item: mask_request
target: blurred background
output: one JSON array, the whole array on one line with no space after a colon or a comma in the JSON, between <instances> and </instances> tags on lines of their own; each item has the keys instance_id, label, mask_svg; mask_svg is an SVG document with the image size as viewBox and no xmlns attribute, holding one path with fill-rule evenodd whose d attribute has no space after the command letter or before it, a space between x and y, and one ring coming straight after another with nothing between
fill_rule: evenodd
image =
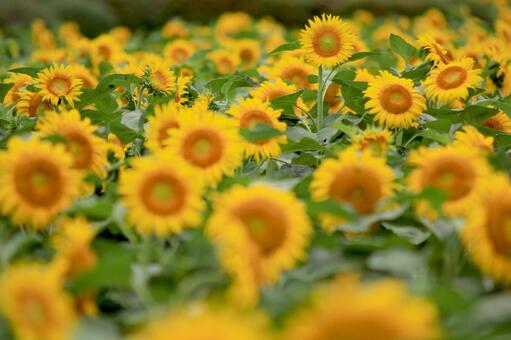
<instances>
[{"instance_id":1,"label":"blurred background","mask_svg":"<svg viewBox=\"0 0 511 340\"><path fill-rule=\"evenodd\" d=\"M206 23L214 19L221 13L227 11L244 11L256 17L270 15L287 25L296 25L301 26L310 16L326 12L347 15L359 8L367 9L376 15L383 15L392 12L405 15L414 15L422 12L429 7L434 6L447 10L454 5L463 4L467 5L474 14L486 20L490 20L494 14L489 7L482 5L481 1L461 0L0 0L0 27L15 24L25 24L36 18L41 18L50 23L54 23L66 20L73 20L79 23L83 32L89 36L94 36L107 29L117 25L122 25L132 28L153 28L161 25L171 17L179 16L185 19Z\"/></svg>"}]
</instances>

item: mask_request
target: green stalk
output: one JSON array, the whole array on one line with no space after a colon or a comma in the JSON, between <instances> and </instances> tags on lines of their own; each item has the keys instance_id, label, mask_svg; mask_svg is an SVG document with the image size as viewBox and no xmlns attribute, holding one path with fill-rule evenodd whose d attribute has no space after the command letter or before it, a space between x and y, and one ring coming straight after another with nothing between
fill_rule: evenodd
<instances>
[{"instance_id":1,"label":"green stalk","mask_svg":"<svg viewBox=\"0 0 511 340\"><path fill-rule=\"evenodd\" d=\"M318 81L317 102L317 131L321 130L323 126L324 122L323 103L324 103L323 96L323 91L324 93L323 86L324 88L323 79L323 71L322 66L319 66L318 71Z\"/></svg>"}]
</instances>

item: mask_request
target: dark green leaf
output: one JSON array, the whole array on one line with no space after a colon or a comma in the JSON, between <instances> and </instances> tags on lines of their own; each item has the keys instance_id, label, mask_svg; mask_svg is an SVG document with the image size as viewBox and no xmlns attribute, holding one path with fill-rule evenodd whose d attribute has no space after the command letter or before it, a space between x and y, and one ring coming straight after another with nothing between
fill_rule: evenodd
<instances>
[{"instance_id":1,"label":"dark green leaf","mask_svg":"<svg viewBox=\"0 0 511 340\"><path fill-rule=\"evenodd\" d=\"M275 49L268 54L268 56L271 56L282 52L287 51L295 50L300 48L300 43L299 41L295 41L293 42L287 43L280 46Z\"/></svg>"},{"instance_id":2,"label":"dark green leaf","mask_svg":"<svg viewBox=\"0 0 511 340\"><path fill-rule=\"evenodd\" d=\"M256 124L253 128L249 129L241 129L240 133L246 140L253 143L263 141L282 135L282 131L278 130L267 124Z\"/></svg>"},{"instance_id":3,"label":"dark green leaf","mask_svg":"<svg viewBox=\"0 0 511 340\"><path fill-rule=\"evenodd\" d=\"M36 78L38 73L42 70L43 70L43 68L27 67L20 67L22 68L17 68L9 70L9 72L15 73L19 73L28 75L34 78Z\"/></svg>"},{"instance_id":4,"label":"dark green leaf","mask_svg":"<svg viewBox=\"0 0 511 340\"><path fill-rule=\"evenodd\" d=\"M400 56L402 57L405 62L408 62L409 60L412 56L416 56L418 52L417 49L408 43L402 38L399 36L392 34L391 35L389 39L389 43L392 50Z\"/></svg>"},{"instance_id":5,"label":"dark green leaf","mask_svg":"<svg viewBox=\"0 0 511 340\"><path fill-rule=\"evenodd\" d=\"M14 83L3 83L1 84L0 85L0 103L2 103L3 102L5 97L8 92L14 85Z\"/></svg>"}]
</instances>

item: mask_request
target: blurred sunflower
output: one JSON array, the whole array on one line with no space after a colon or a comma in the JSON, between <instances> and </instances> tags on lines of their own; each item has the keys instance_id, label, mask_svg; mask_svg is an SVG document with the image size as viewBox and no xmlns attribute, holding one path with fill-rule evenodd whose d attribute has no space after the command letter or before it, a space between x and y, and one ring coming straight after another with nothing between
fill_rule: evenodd
<instances>
[{"instance_id":1,"label":"blurred sunflower","mask_svg":"<svg viewBox=\"0 0 511 340\"><path fill-rule=\"evenodd\" d=\"M18 339L48 339L63 340L71 338L71 333L74 327L76 320L71 298L63 291L63 282L57 271L50 267L44 267L38 264L21 264L7 268L0 278L0 309L11 325L14 332Z\"/></svg>"},{"instance_id":2,"label":"blurred sunflower","mask_svg":"<svg viewBox=\"0 0 511 340\"><path fill-rule=\"evenodd\" d=\"M277 98L285 96L290 95L297 92L297 88L293 84L289 84L279 79L277 80L271 80L265 81L255 88L249 92L250 96L260 99L262 101L271 101ZM295 105L294 110L295 115L303 115L307 109L307 105L306 105L301 97L299 97Z\"/></svg>"},{"instance_id":3,"label":"blurred sunflower","mask_svg":"<svg viewBox=\"0 0 511 340\"><path fill-rule=\"evenodd\" d=\"M474 148L483 153L492 153L493 149L494 138L490 136L488 137L482 134L474 127L470 125L465 125L462 129L455 132L453 145L464 146L468 148Z\"/></svg>"},{"instance_id":4,"label":"blurred sunflower","mask_svg":"<svg viewBox=\"0 0 511 340\"><path fill-rule=\"evenodd\" d=\"M483 125L491 129L492 129L510 134L511 134L511 118L506 114L502 112L499 112L485 121L484 120Z\"/></svg>"},{"instance_id":5,"label":"blurred sunflower","mask_svg":"<svg viewBox=\"0 0 511 340\"><path fill-rule=\"evenodd\" d=\"M498 282L503 283L507 285L511 284L511 260L508 255L511 249L511 236L510 232L511 218L511 184L508 177L502 173L491 177L485 182L478 199L474 204L470 206L469 213L464 226L461 231L461 236L464 244L472 260L483 273L490 276Z\"/></svg>"},{"instance_id":6,"label":"blurred sunflower","mask_svg":"<svg viewBox=\"0 0 511 340\"><path fill-rule=\"evenodd\" d=\"M153 88L164 93L167 93L175 91L177 86L176 81L176 77L173 71L168 68L164 63L152 63L149 67L150 71L149 75L149 79Z\"/></svg>"},{"instance_id":7,"label":"blurred sunflower","mask_svg":"<svg viewBox=\"0 0 511 340\"><path fill-rule=\"evenodd\" d=\"M56 252L55 262L62 266L62 271L65 276L75 276L83 272L91 269L96 265L97 259L95 252L91 249L90 245L96 234L95 230L92 227L84 218L66 218L59 223L59 229L53 238L53 242Z\"/></svg>"},{"instance_id":8,"label":"blurred sunflower","mask_svg":"<svg viewBox=\"0 0 511 340\"><path fill-rule=\"evenodd\" d=\"M260 315L253 312L241 312L228 306L221 307L217 306L191 305L191 307L179 309L171 312L166 316L152 321L130 339L135 340L168 340L170 333L173 340L267 340L270 338L265 331L265 319Z\"/></svg>"},{"instance_id":9,"label":"blurred sunflower","mask_svg":"<svg viewBox=\"0 0 511 340\"><path fill-rule=\"evenodd\" d=\"M439 312L434 304L423 298L411 296L407 293L404 285L400 281L385 279L364 284L360 283L356 275L349 275L339 278L315 296L310 307L301 311L289 322L283 340L323 340L338 339L379 340L391 339L400 340L411 339L418 340L428 340L440 338Z\"/></svg>"},{"instance_id":10,"label":"blurred sunflower","mask_svg":"<svg viewBox=\"0 0 511 340\"><path fill-rule=\"evenodd\" d=\"M409 79L399 78L386 71L383 71L370 82L369 81L368 87L364 92L365 97L369 99L364 106L369 113L374 115L378 123L389 128L406 128L418 126L417 119L420 114L425 110L426 106L425 98L414 88L413 81Z\"/></svg>"},{"instance_id":11,"label":"blurred sunflower","mask_svg":"<svg viewBox=\"0 0 511 340\"><path fill-rule=\"evenodd\" d=\"M73 168L81 171L92 172L102 177L106 175L106 168L108 164L107 156L108 146L105 140L95 135L95 131L97 130L97 126L91 124L90 119L86 118L82 120L80 114L77 110L59 112L47 111L44 116L40 117L36 125L36 129L40 137L59 136L64 137L66 149L73 157Z\"/></svg>"},{"instance_id":12,"label":"blurred sunflower","mask_svg":"<svg viewBox=\"0 0 511 340\"><path fill-rule=\"evenodd\" d=\"M174 101L179 104L183 104L188 102L189 100L188 91L188 87L191 83L192 81L192 77L179 75L177 78L176 83L176 91L174 97Z\"/></svg>"},{"instance_id":13,"label":"blurred sunflower","mask_svg":"<svg viewBox=\"0 0 511 340\"><path fill-rule=\"evenodd\" d=\"M162 36L169 38L186 38L188 35L188 29L185 23L182 21L178 19L173 19L168 21L162 26L161 32Z\"/></svg>"},{"instance_id":14,"label":"blurred sunflower","mask_svg":"<svg viewBox=\"0 0 511 340\"><path fill-rule=\"evenodd\" d=\"M231 74L235 72L240 63L239 56L226 49L218 49L213 51L208 54L208 59L212 61L215 67L217 72L221 75Z\"/></svg>"},{"instance_id":15,"label":"blurred sunflower","mask_svg":"<svg viewBox=\"0 0 511 340\"><path fill-rule=\"evenodd\" d=\"M232 175L237 167L241 164L243 156L244 146L235 120L209 111L202 111L200 105L197 109L192 109L185 115L178 116L178 123L179 129L173 129L169 131L169 137L164 143L180 157L192 167L196 170L197 175L201 176L206 184L215 184L221 179L223 175Z\"/></svg>"},{"instance_id":16,"label":"blurred sunflower","mask_svg":"<svg viewBox=\"0 0 511 340\"><path fill-rule=\"evenodd\" d=\"M363 131L353 136L352 137L352 144L357 150L361 151L368 150L372 152L376 155L385 155L391 144L393 140L393 134L388 130L383 128L377 127L368 127Z\"/></svg>"},{"instance_id":17,"label":"blurred sunflower","mask_svg":"<svg viewBox=\"0 0 511 340\"><path fill-rule=\"evenodd\" d=\"M256 98L248 98L240 101L236 104L232 106L228 112L235 118L240 129L246 129L250 130L259 124L266 124L279 131L284 133L287 125L285 123L278 121L281 111L272 109L268 102L264 102ZM287 137L283 134L279 136L253 142L245 141L245 152L247 156L253 156L258 161L262 158L275 157L281 154L280 145L287 143Z\"/></svg>"},{"instance_id":18,"label":"blurred sunflower","mask_svg":"<svg viewBox=\"0 0 511 340\"><path fill-rule=\"evenodd\" d=\"M6 106L14 103L20 98L20 94L24 90L27 85L31 84L34 80L29 76L25 74L18 73L14 73L2 81L5 84L13 84L13 86L6 94L4 99L4 103Z\"/></svg>"},{"instance_id":19,"label":"blurred sunflower","mask_svg":"<svg viewBox=\"0 0 511 340\"><path fill-rule=\"evenodd\" d=\"M172 65L177 65L183 63L195 53L196 49L194 45L191 41L184 39L177 39L165 45L163 52L163 56L166 62Z\"/></svg>"},{"instance_id":20,"label":"blurred sunflower","mask_svg":"<svg viewBox=\"0 0 511 340\"><path fill-rule=\"evenodd\" d=\"M316 73L316 69L311 65L307 63L301 58L289 57L284 57L267 69L268 78L271 79L288 81L299 89L307 88L312 89L317 88L317 84L310 83L308 77L309 75L313 75Z\"/></svg>"},{"instance_id":21,"label":"blurred sunflower","mask_svg":"<svg viewBox=\"0 0 511 340\"><path fill-rule=\"evenodd\" d=\"M33 138L27 141L16 138L11 138L6 149L0 152L0 206L3 214L10 214L14 224L28 224L37 229L42 229L61 211L69 207L77 196L80 182L80 177L71 167L73 163L72 158L61 145L54 145Z\"/></svg>"},{"instance_id":22,"label":"blurred sunflower","mask_svg":"<svg viewBox=\"0 0 511 340\"><path fill-rule=\"evenodd\" d=\"M309 25L300 32L300 41L302 48L305 52L305 56L310 62L316 66L332 67L347 60L352 54L354 50L354 44L355 38L349 25L340 18L341 17L323 14L321 18L316 16L313 20L309 20Z\"/></svg>"},{"instance_id":23,"label":"blurred sunflower","mask_svg":"<svg viewBox=\"0 0 511 340\"><path fill-rule=\"evenodd\" d=\"M131 147L132 143L124 144L115 134L111 133L109 133L107 137L107 138L109 149L114 155L118 160L122 161L124 160L126 155L126 151Z\"/></svg>"},{"instance_id":24,"label":"blurred sunflower","mask_svg":"<svg viewBox=\"0 0 511 340\"><path fill-rule=\"evenodd\" d=\"M258 299L260 287L276 281L282 272L295 266L297 262L305 257L305 247L308 243L312 227L303 203L292 194L263 184L256 184L249 187L236 186L218 196L214 203L214 211L207 224L207 232L218 247L220 261L232 276L234 281L231 291L234 300L241 305L254 305Z\"/></svg>"},{"instance_id":25,"label":"blurred sunflower","mask_svg":"<svg viewBox=\"0 0 511 340\"><path fill-rule=\"evenodd\" d=\"M452 61L452 57L448 51L439 43L432 37L427 34L422 34L417 40L417 45L421 48L427 53L426 58L429 61L433 62L434 65L443 64L447 64Z\"/></svg>"},{"instance_id":26,"label":"blurred sunflower","mask_svg":"<svg viewBox=\"0 0 511 340\"><path fill-rule=\"evenodd\" d=\"M164 142L168 139L170 130L179 128L178 118L180 115L180 109L179 104L172 102L167 103L154 106L154 115L150 116L149 115L146 133L147 140L146 145L148 149L154 152L165 148Z\"/></svg>"},{"instance_id":27,"label":"blurred sunflower","mask_svg":"<svg viewBox=\"0 0 511 340\"><path fill-rule=\"evenodd\" d=\"M20 97L16 104L16 112L21 115L24 115L34 117L45 110L51 109L48 103L43 102L43 96L38 92L22 91L20 93Z\"/></svg>"},{"instance_id":28,"label":"blurred sunflower","mask_svg":"<svg viewBox=\"0 0 511 340\"><path fill-rule=\"evenodd\" d=\"M425 93L428 98L431 99L437 100L443 103L448 103L456 99L466 99L468 95L468 90L475 87L482 82L481 71L478 69L473 69L474 59L466 57L460 60L452 61L447 64L438 65L438 67L430 71L429 75L423 83Z\"/></svg>"},{"instance_id":29,"label":"blurred sunflower","mask_svg":"<svg viewBox=\"0 0 511 340\"><path fill-rule=\"evenodd\" d=\"M313 200L318 201L329 199L339 202L350 204L358 214L371 214L379 208L384 200L392 195L393 187L393 171L385 162L385 158L376 156L369 150L359 152L353 148L349 148L340 153L337 159L325 159L313 173L310 189ZM331 231L345 222L343 218L323 213L320 217L323 229Z\"/></svg>"},{"instance_id":30,"label":"blurred sunflower","mask_svg":"<svg viewBox=\"0 0 511 340\"><path fill-rule=\"evenodd\" d=\"M83 87L86 88L93 89L97 87L98 81L97 79L88 68L80 64L72 64L74 65L70 65L70 72L72 76L76 79L81 79Z\"/></svg>"},{"instance_id":31,"label":"blurred sunflower","mask_svg":"<svg viewBox=\"0 0 511 340\"><path fill-rule=\"evenodd\" d=\"M53 65L50 67L45 69L38 73L38 76L36 80L36 87L40 89L40 94L43 96L43 100L49 102L55 106L59 104L59 99L64 99L72 106L82 92L82 80L74 77L73 73L69 66L59 65Z\"/></svg>"},{"instance_id":32,"label":"blurred sunflower","mask_svg":"<svg viewBox=\"0 0 511 340\"><path fill-rule=\"evenodd\" d=\"M428 148L422 147L411 152L407 162L416 168L408 176L409 187L412 192L419 193L428 187L443 190L447 194L447 198L442 207L445 213L451 215L456 215L464 213L468 203L476 198L477 191L483 179L489 175L490 170L486 161L482 158L477 149L451 145L444 147ZM417 204L418 213L428 218L435 219L436 215L426 201L422 201Z\"/></svg>"},{"instance_id":33,"label":"blurred sunflower","mask_svg":"<svg viewBox=\"0 0 511 340\"><path fill-rule=\"evenodd\" d=\"M218 39L223 39L228 38L237 33L242 32L249 29L252 24L252 18L247 13L241 12L228 12L221 14L217 21L215 29L215 32Z\"/></svg>"},{"instance_id":34,"label":"blurred sunflower","mask_svg":"<svg viewBox=\"0 0 511 340\"><path fill-rule=\"evenodd\" d=\"M125 170L121 173L118 190L122 197L121 200L127 210L127 221L140 232L146 234L154 232L157 236L163 236L179 232L187 227L195 227L200 222L204 205L202 198L203 186L194 169L170 152L161 151L155 156L148 156L134 159L132 163L133 168Z\"/></svg>"}]
</instances>

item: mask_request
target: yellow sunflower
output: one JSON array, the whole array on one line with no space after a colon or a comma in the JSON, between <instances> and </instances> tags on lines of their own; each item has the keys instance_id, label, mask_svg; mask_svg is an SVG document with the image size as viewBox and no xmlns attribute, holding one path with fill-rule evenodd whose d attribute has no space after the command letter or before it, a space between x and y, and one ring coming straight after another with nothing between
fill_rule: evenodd
<instances>
[{"instance_id":1,"label":"yellow sunflower","mask_svg":"<svg viewBox=\"0 0 511 340\"><path fill-rule=\"evenodd\" d=\"M184 22L178 19L173 19L168 21L167 21L162 28L161 31L162 36L169 38L186 38L188 35L188 29Z\"/></svg>"},{"instance_id":2,"label":"yellow sunflower","mask_svg":"<svg viewBox=\"0 0 511 340\"><path fill-rule=\"evenodd\" d=\"M456 61L452 61L447 64L438 65L438 67L430 71L429 75L423 83L425 93L428 98L431 99L437 100L443 103L448 103L456 99L467 99L469 88L473 88L480 84L483 80L480 75L481 71L480 69L473 69L474 60L467 57Z\"/></svg>"},{"instance_id":3,"label":"yellow sunflower","mask_svg":"<svg viewBox=\"0 0 511 340\"><path fill-rule=\"evenodd\" d=\"M266 81L262 83L257 87L250 91L249 95L262 101L271 101L277 98L295 93L297 90L296 86L287 83L279 79L277 80L272 80ZM296 102L294 108L294 113L297 115L304 115L304 111L306 112L308 108L301 97L299 97Z\"/></svg>"},{"instance_id":4,"label":"yellow sunflower","mask_svg":"<svg viewBox=\"0 0 511 340\"><path fill-rule=\"evenodd\" d=\"M408 159L408 163L416 168L408 175L408 181L409 187L412 192L419 193L428 187L443 190L447 194L447 198L442 207L444 213L451 215L458 215L463 213L467 207L467 203L475 199L477 192L482 180L489 175L490 170L486 162L474 148L468 148L461 146L450 145L443 147L438 147L429 149L424 147L412 151ZM429 206L428 202L422 201L417 204L418 213L430 219L435 219L436 215Z\"/></svg>"},{"instance_id":5,"label":"yellow sunflower","mask_svg":"<svg viewBox=\"0 0 511 340\"><path fill-rule=\"evenodd\" d=\"M440 338L439 312L434 304L423 298L409 295L404 284L399 281L390 279L383 279L369 283L360 283L357 275L347 275L341 277L315 295L309 308L299 311L295 317L289 322L283 340L321 340L342 339L375 340L393 339L398 340L430 340Z\"/></svg>"},{"instance_id":6,"label":"yellow sunflower","mask_svg":"<svg viewBox=\"0 0 511 340\"><path fill-rule=\"evenodd\" d=\"M244 99L232 106L228 112L235 118L240 129L252 129L258 124L266 124L284 133L286 129L286 124L282 122L278 121L281 111L272 109L268 102L264 102L256 98ZM247 156L253 156L258 162L261 158L276 157L281 154L280 144L285 144L287 141L285 134L284 134L264 140L253 142L245 141L245 151Z\"/></svg>"},{"instance_id":7,"label":"yellow sunflower","mask_svg":"<svg viewBox=\"0 0 511 340\"><path fill-rule=\"evenodd\" d=\"M365 150L369 150L376 155L385 155L391 144L393 140L393 135L389 130L378 127L369 127L360 133L352 137L352 144L357 150L361 151Z\"/></svg>"},{"instance_id":8,"label":"yellow sunflower","mask_svg":"<svg viewBox=\"0 0 511 340\"><path fill-rule=\"evenodd\" d=\"M278 61L267 70L268 78L271 79L289 81L299 89L305 88L312 89L317 88L317 84L310 83L308 77L309 75L313 75L316 73L316 69L311 65L307 63L301 58L289 57L285 57Z\"/></svg>"},{"instance_id":9,"label":"yellow sunflower","mask_svg":"<svg viewBox=\"0 0 511 340\"><path fill-rule=\"evenodd\" d=\"M162 92L167 93L172 92L176 90L176 77L173 71L168 68L164 63L154 63L149 66L150 70L149 78L152 86L156 89Z\"/></svg>"},{"instance_id":10,"label":"yellow sunflower","mask_svg":"<svg viewBox=\"0 0 511 340\"><path fill-rule=\"evenodd\" d=\"M355 75L354 81L361 82L365 82L369 83L373 81L375 78L367 69L363 68L357 68L356 73L356 77Z\"/></svg>"},{"instance_id":11,"label":"yellow sunflower","mask_svg":"<svg viewBox=\"0 0 511 340\"><path fill-rule=\"evenodd\" d=\"M332 67L346 60L353 54L354 48L355 38L349 25L340 18L341 17L323 14L321 18L316 16L313 20L309 20L309 25L300 32L300 41L302 48L305 52L305 56L310 62L316 66Z\"/></svg>"},{"instance_id":12,"label":"yellow sunflower","mask_svg":"<svg viewBox=\"0 0 511 340\"><path fill-rule=\"evenodd\" d=\"M114 155L118 160L122 161L124 160L126 156L126 152L132 145L132 143L124 144L115 134L111 133L109 133L107 137L108 145L109 149Z\"/></svg>"},{"instance_id":13,"label":"yellow sunflower","mask_svg":"<svg viewBox=\"0 0 511 340\"><path fill-rule=\"evenodd\" d=\"M127 219L130 224L141 233L155 233L159 236L164 236L173 233L177 233L187 227L196 227L201 219L204 203L202 199L203 185L197 177L194 169L170 152L161 151L157 156L149 156L133 159L133 168L125 170L121 173L118 191L122 197L122 201L127 210Z\"/></svg>"},{"instance_id":14,"label":"yellow sunflower","mask_svg":"<svg viewBox=\"0 0 511 340\"><path fill-rule=\"evenodd\" d=\"M194 45L191 41L184 39L177 39L167 44L164 48L163 54L165 61L172 65L177 65L183 63L195 53L196 49Z\"/></svg>"},{"instance_id":15,"label":"yellow sunflower","mask_svg":"<svg viewBox=\"0 0 511 340\"><path fill-rule=\"evenodd\" d=\"M511 118L506 114L502 112L498 112L498 113L486 120L483 124L485 126L489 128L510 134L511 134Z\"/></svg>"},{"instance_id":16,"label":"yellow sunflower","mask_svg":"<svg viewBox=\"0 0 511 340\"><path fill-rule=\"evenodd\" d=\"M24 141L18 138L11 138L6 150L0 152L0 206L3 214L10 214L14 224L29 224L38 229L42 229L61 211L69 207L77 196L80 179L79 175L72 169L72 158L61 145L54 145L34 139Z\"/></svg>"},{"instance_id":17,"label":"yellow sunflower","mask_svg":"<svg viewBox=\"0 0 511 340\"><path fill-rule=\"evenodd\" d=\"M113 35L109 34L102 34L92 40L88 45L88 50L92 63L97 67L102 61L114 64L114 60L116 56L122 53L123 47L119 42Z\"/></svg>"},{"instance_id":18,"label":"yellow sunflower","mask_svg":"<svg viewBox=\"0 0 511 340\"><path fill-rule=\"evenodd\" d=\"M63 137L66 141L66 149L72 155L74 160L73 167L78 170L95 173L102 177L106 175L106 168L108 164L107 156L108 146L105 140L95 135L97 128L95 125L91 124L90 119L86 118L82 120L80 114L77 110L71 110L58 113L51 111L46 112L37 122L36 129L41 137L57 135Z\"/></svg>"},{"instance_id":19,"label":"yellow sunflower","mask_svg":"<svg viewBox=\"0 0 511 340\"><path fill-rule=\"evenodd\" d=\"M343 106L344 102L342 99L341 89L339 85L334 83L331 83L328 87L325 93L324 100L324 102L328 104L329 108L328 112L330 113L334 113L338 112L341 108Z\"/></svg>"},{"instance_id":20,"label":"yellow sunflower","mask_svg":"<svg viewBox=\"0 0 511 340\"><path fill-rule=\"evenodd\" d=\"M384 157L375 156L369 149L359 152L353 148L349 148L340 153L337 159L325 159L314 172L310 188L313 200L318 201L329 199L339 202L350 204L358 214L372 214L382 207L382 203L393 194L393 170L387 165ZM324 230L331 231L345 222L343 218L323 213L320 217Z\"/></svg>"},{"instance_id":21,"label":"yellow sunflower","mask_svg":"<svg viewBox=\"0 0 511 340\"><path fill-rule=\"evenodd\" d=\"M208 59L212 61L215 67L218 74L222 75L231 74L235 72L240 64L240 60L238 55L231 52L231 51L224 49L220 49L213 51L208 54Z\"/></svg>"},{"instance_id":22,"label":"yellow sunflower","mask_svg":"<svg viewBox=\"0 0 511 340\"><path fill-rule=\"evenodd\" d=\"M90 224L83 218L66 218L59 223L60 228L54 237L53 241L56 251L56 255L55 262L62 266L64 276L74 276L90 269L96 265L97 259L96 255L90 246L91 242L97 234Z\"/></svg>"},{"instance_id":23,"label":"yellow sunflower","mask_svg":"<svg viewBox=\"0 0 511 340\"><path fill-rule=\"evenodd\" d=\"M264 317L253 312L241 312L233 308L226 306L221 307L217 306L207 306L200 304L195 304L185 308L181 308L170 312L167 316L153 320L140 331L131 338L131 340L168 340L170 334L173 340L267 340L270 338L265 332L266 324Z\"/></svg>"},{"instance_id":24,"label":"yellow sunflower","mask_svg":"<svg viewBox=\"0 0 511 340\"><path fill-rule=\"evenodd\" d=\"M427 54L426 59L433 62L434 65L443 64L447 64L452 61L452 57L448 51L439 43L432 37L427 34L422 34L417 40L417 45L424 50Z\"/></svg>"},{"instance_id":25,"label":"yellow sunflower","mask_svg":"<svg viewBox=\"0 0 511 340\"><path fill-rule=\"evenodd\" d=\"M164 142L168 139L170 130L179 128L178 118L180 115L180 105L174 102L170 102L165 104L156 105L154 109L154 115L150 116L149 115L147 128L146 132L147 140L146 144L147 148L153 152L163 149L165 147Z\"/></svg>"},{"instance_id":26,"label":"yellow sunflower","mask_svg":"<svg viewBox=\"0 0 511 340\"><path fill-rule=\"evenodd\" d=\"M499 174L492 177L485 181L484 190L481 190L479 198L474 205L470 207L470 212L461 231L461 236L464 244L472 260L484 274L490 276L497 281L507 285L511 285L511 260L508 255L511 249L511 236L510 232L511 220L511 184L507 176Z\"/></svg>"},{"instance_id":27,"label":"yellow sunflower","mask_svg":"<svg viewBox=\"0 0 511 340\"><path fill-rule=\"evenodd\" d=\"M378 123L389 128L406 128L418 126L417 119L426 108L426 102L424 97L414 88L412 80L397 77L386 71L382 71L373 81L369 82L368 87L363 94L369 99L364 106L370 114L374 114Z\"/></svg>"},{"instance_id":28,"label":"yellow sunflower","mask_svg":"<svg viewBox=\"0 0 511 340\"><path fill-rule=\"evenodd\" d=\"M483 153L489 153L493 151L494 138L490 136L486 136L482 134L473 126L468 125L457 131L454 135L455 139L453 143L455 145L464 146L468 148L474 148Z\"/></svg>"},{"instance_id":29,"label":"yellow sunflower","mask_svg":"<svg viewBox=\"0 0 511 340\"><path fill-rule=\"evenodd\" d=\"M291 268L306 255L305 249L312 231L312 227L303 203L292 194L263 184L256 184L249 187L236 186L218 196L214 204L214 211L207 224L207 233L217 245L221 262L234 281L231 290L232 297L238 304L247 306L255 304L259 298L259 287L275 282L282 272Z\"/></svg>"},{"instance_id":30,"label":"yellow sunflower","mask_svg":"<svg viewBox=\"0 0 511 340\"><path fill-rule=\"evenodd\" d=\"M188 92L188 87L191 83L192 81L192 77L179 75L177 78L176 83L176 91L174 97L174 101L179 104L183 104L188 102L189 101L189 97L187 96Z\"/></svg>"},{"instance_id":31,"label":"yellow sunflower","mask_svg":"<svg viewBox=\"0 0 511 340\"><path fill-rule=\"evenodd\" d=\"M95 89L98 83L97 79L88 68L80 64L72 64L74 65L70 65L70 71L72 75L75 79L81 79L84 88Z\"/></svg>"},{"instance_id":32,"label":"yellow sunflower","mask_svg":"<svg viewBox=\"0 0 511 340\"><path fill-rule=\"evenodd\" d=\"M178 119L178 123L179 129L171 129L169 132L169 137L164 143L188 164L195 169L197 174L202 177L205 183L214 185L221 179L223 175L232 175L237 167L241 165L243 157L244 145L235 120L209 111L201 111L193 109L185 115L181 115Z\"/></svg>"},{"instance_id":33,"label":"yellow sunflower","mask_svg":"<svg viewBox=\"0 0 511 340\"><path fill-rule=\"evenodd\" d=\"M13 84L13 86L6 94L4 99L4 103L6 106L15 103L20 97L20 93L24 90L26 86L33 82L33 78L25 74L15 73L3 80L3 83L8 84Z\"/></svg>"},{"instance_id":34,"label":"yellow sunflower","mask_svg":"<svg viewBox=\"0 0 511 340\"><path fill-rule=\"evenodd\" d=\"M40 339L63 340L70 339L76 320L71 298L64 292L62 279L57 271L37 264L21 264L7 268L0 278L0 309L11 325L15 335L19 339Z\"/></svg>"},{"instance_id":35,"label":"yellow sunflower","mask_svg":"<svg viewBox=\"0 0 511 340\"><path fill-rule=\"evenodd\" d=\"M215 32L218 38L221 39L226 38L236 33L248 30L252 24L252 18L247 13L241 12L226 12L219 17L215 28Z\"/></svg>"},{"instance_id":36,"label":"yellow sunflower","mask_svg":"<svg viewBox=\"0 0 511 340\"><path fill-rule=\"evenodd\" d=\"M240 61L240 65L241 69L249 69L254 67L258 65L261 54L261 49L259 41L254 39L239 39L228 43L227 45L238 57Z\"/></svg>"},{"instance_id":37,"label":"yellow sunflower","mask_svg":"<svg viewBox=\"0 0 511 340\"><path fill-rule=\"evenodd\" d=\"M20 93L20 97L16 105L16 111L18 114L25 115L33 117L46 110L50 109L50 104L43 102L43 98L41 94L37 92L23 91Z\"/></svg>"},{"instance_id":38,"label":"yellow sunflower","mask_svg":"<svg viewBox=\"0 0 511 340\"><path fill-rule=\"evenodd\" d=\"M43 100L49 102L55 106L59 104L59 100L63 99L66 101L72 106L82 92L82 80L74 77L73 73L69 66L59 65L53 65L49 68L45 68L43 71L39 72L36 82L36 87L40 89L40 93L43 97Z\"/></svg>"}]
</instances>

